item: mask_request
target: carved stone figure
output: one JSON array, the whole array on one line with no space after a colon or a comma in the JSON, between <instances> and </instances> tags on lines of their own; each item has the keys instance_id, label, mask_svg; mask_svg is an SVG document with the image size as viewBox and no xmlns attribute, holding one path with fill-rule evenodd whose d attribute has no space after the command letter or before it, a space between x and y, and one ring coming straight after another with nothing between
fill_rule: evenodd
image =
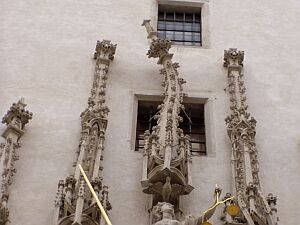
<instances>
[{"instance_id":1,"label":"carved stone figure","mask_svg":"<svg viewBox=\"0 0 300 225\"><path fill-rule=\"evenodd\" d=\"M159 211L160 211L161 216L160 220L153 224L156 225L201 225L202 223L202 217L200 216L196 216L196 217L192 215L187 216L183 221L179 221L174 219L174 210L173 205L172 205L168 203L165 202L157 204L159 205L154 207L160 207Z\"/></svg>"},{"instance_id":2,"label":"carved stone figure","mask_svg":"<svg viewBox=\"0 0 300 225\"><path fill-rule=\"evenodd\" d=\"M65 181L61 180L58 185L57 197L55 203L56 210L54 220L54 225L98 225L103 223L98 207L95 200L92 196L86 189L85 183L80 174L79 168L75 165L81 164L105 210L109 210L112 208L108 198L108 186L103 186L101 172L103 168L102 164L104 147L105 134L107 126L107 117L109 110L105 103L105 90L109 64L113 60L116 49L116 45L107 40L97 42L94 58L96 62L93 86L91 90L91 95L88 101L88 106L81 115L81 136L77 153L77 161L73 163L76 167L74 174L67 177Z\"/></svg>"},{"instance_id":3,"label":"carved stone figure","mask_svg":"<svg viewBox=\"0 0 300 225\"><path fill-rule=\"evenodd\" d=\"M1 168L2 181L1 182L1 189L0 212L0 225L7 225L9 222L9 211L7 207L9 196L9 187L12 183L13 177L17 170L14 167L14 161L18 160L19 158L17 151L18 148L20 148L19 140L24 133L25 126L29 121L32 117L32 113L25 109L26 105L23 98L16 103L14 102L3 118L1 123L6 123L7 127L1 136L6 139L5 143L1 144L0 149L1 156L0 161L2 163Z\"/></svg>"},{"instance_id":4,"label":"carved stone figure","mask_svg":"<svg viewBox=\"0 0 300 225\"><path fill-rule=\"evenodd\" d=\"M215 190L215 201L213 204L206 213L202 214L199 214L195 216L193 215L189 215L187 216L181 221L175 219L174 208L175 207L171 204L166 202L158 202L156 206L153 207L152 214L153 219L152 223L155 225L200 225L212 217L218 204L216 204L221 193L221 189L217 188Z\"/></svg>"}]
</instances>

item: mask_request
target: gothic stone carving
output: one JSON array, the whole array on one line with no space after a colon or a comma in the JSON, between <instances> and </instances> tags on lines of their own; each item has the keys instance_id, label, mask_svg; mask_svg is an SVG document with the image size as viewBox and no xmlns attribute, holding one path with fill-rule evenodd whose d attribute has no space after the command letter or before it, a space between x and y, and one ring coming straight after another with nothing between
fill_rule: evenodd
<instances>
[{"instance_id":1,"label":"gothic stone carving","mask_svg":"<svg viewBox=\"0 0 300 225\"><path fill-rule=\"evenodd\" d=\"M154 58L160 57L164 55L169 53L169 49L171 48L171 42L169 40L163 39L154 39L151 44L150 49L147 54L149 58L153 57Z\"/></svg>"},{"instance_id":2,"label":"gothic stone carving","mask_svg":"<svg viewBox=\"0 0 300 225\"><path fill-rule=\"evenodd\" d=\"M116 49L116 45L107 40L99 42L98 40L96 47L96 51L94 55L96 62L93 85L91 91L91 95L88 101L88 107L81 115L81 136L77 153L77 160L73 165L81 164L87 175L105 210L109 210L112 208L108 198L108 187L103 184L100 174L103 168L102 165L104 146L105 134L107 126L107 117L109 110L105 103L105 94L106 82L108 75L109 64L113 60ZM97 225L105 223L102 219L97 205L91 194L86 189L84 181L80 175L79 167L76 167L74 174L69 176L64 180L59 181L57 195L55 203L56 211L54 220L54 224L63 225Z\"/></svg>"},{"instance_id":3,"label":"gothic stone carving","mask_svg":"<svg viewBox=\"0 0 300 225\"><path fill-rule=\"evenodd\" d=\"M172 54L168 53L171 46L170 40L159 39L153 34L153 29L147 20L142 24L146 26L148 33L148 37L152 37L152 42L147 56L159 59L158 63L164 67L159 71L163 77L164 97L162 104L158 107L159 111L155 118L157 121L157 126L153 127L152 133L145 131L145 143L143 157L143 171L142 184L143 192L152 196L151 208L159 202L164 202L171 203L174 207L175 212L179 213L179 196L188 194L193 190L190 172L191 167L190 148L190 144L189 139L178 126L182 119L179 115L184 106L182 104L184 94L182 86L185 82L179 75L177 69L179 67L178 63L172 63Z\"/></svg>"},{"instance_id":4,"label":"gothic stone carving","mask_svg":"<svg viewBox=\"0 0 300 225\"><path fill-rule=\"evenodd\" d=\"M256 224L263 225L277 225L276 210L274 210L276 201L269 200L269 204L263 196L261 192L260 182L258 174L259 172L258 153L255 140L256 130L255 131L256 121L247 111L248 107L245 94L246 89L244 85L242 70L243 66L244 52L236 49L225 50L224 57L224 65L228 71L228 77L231 115L225 119L227 127L228 134L230 138L232 146L232 156L231 160L235 190L233 194L237 196L237 201L241 209L242 214L235 218L233 221L237 222L237 220L242 221L246 224L252 225ZM227 224L235 224L228 221L227 219Z\"/></svg>"},{"instance_id":5,"label":"gothic stone carving","mask_svg":"<svg viewBox=\"0 0 300 225\"><path fill-rule=\"evenodd\" d=\"M11 185L13 177L17 170L14 167L14 161L18 160L19 158L17 151L18 148L20 148L19 139L24 134L24 130L25 126L29 121L32 117L32 113L26 110L25 109L26 105L23 98L16 103L14 102L3 118L1 123L6 123L7 127L2 135L3 138L5 138L5 143L1 143L0 148L1 170L2 178L1 183L0 218L0 225L7 225L9 222L9 211L7 207L9 196L9 186Z\"/></svg>"}]
</instances>

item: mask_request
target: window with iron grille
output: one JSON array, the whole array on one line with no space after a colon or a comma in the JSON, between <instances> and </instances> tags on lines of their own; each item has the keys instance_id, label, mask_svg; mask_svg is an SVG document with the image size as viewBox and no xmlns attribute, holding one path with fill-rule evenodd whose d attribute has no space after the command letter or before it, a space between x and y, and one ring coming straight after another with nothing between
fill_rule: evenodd
<instances>
[{"instance_id":1,"label":"window with iron grille","mask_svg":"<svg viewBox=\"0 0 300 225\"><path fill-rule=\"evenodd\" d=\"M206 138L205 133L204 110L204 104L188 103L182 103L185 107L185 111L181 111L180 116L184 119L178 126L183 130L184 134L188 134L191 138L191 143L192 147L191 154L194 155L206 155ZM152 131L152 127L156 125L156 120L153 119L154 115L158 112L157 107L162 102L158 101L138 101L138 107L137 122L136 131L135 150L138 151L142 150L144 146L144 131L148 130Z\"/></svg>"},{"instance_id":2,"label":"window with iron grille","mask_svg":"<svg viewBox=\"0 0 300 225\"><path fill-rule=\"evenodd\" d=\"M201 9L199 8L194 9L184 8L178 8L171 7L159 6L158 15L157 29L159 38L166 39L170 40L174 44L194 46L202 46L201 39Z\"/></svg>"}]
</instances>

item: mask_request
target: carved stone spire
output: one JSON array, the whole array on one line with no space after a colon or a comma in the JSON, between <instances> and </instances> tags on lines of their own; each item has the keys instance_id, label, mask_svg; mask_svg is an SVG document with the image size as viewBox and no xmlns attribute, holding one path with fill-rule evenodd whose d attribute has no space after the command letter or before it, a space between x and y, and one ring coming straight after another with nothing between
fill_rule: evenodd
<instances>
[{"instance_id":1,"label":"carved stone spire","mask_svg":"<svg viewBox=\"0 0 300 225\"><path fill-rule=\"evenodd\" d=\"M234 219L244 222L241 224L247 224L252 225L256 224L265 225L278 225L276 218L270 214L276 214L275 210L271 211L271 209L265 198L261 192L261 187L258 173L259 173L258 153L255 140L256 130L255 131L256 121L247 111L246 97L245 94L246 89L244 85L242 70L244 57L244 52L232 48L224 51L224 67L226 67L228 72L228 77L231 115L225 119L227 127L228 134L230 138L232 146L232 156L231 158L233 182L234 186L234 193L237 197L237 201L241 210L241 215Z\"/></svg>"},{"instance_id":2,"label":"carved stone spire","mask_svg":"<svg viewBox=\"0 0 300 225\"><path fill-rule=\"evenodd\" d=\"M0 225L7 225L9 222L9 211L7 207L9 196L9 187L12 183L12 179L17 170L14 167L14 162L20 158L17 153L17 149L20 148L19 139L24 134L24 130L25 126L32 117L32 113L26 110L25 109L26 105L23 98L16 103L14 102L3 118L2 123L6 124L7 127L1 136L6 139L5 143L1 143L0 147L0 151L1 173L2 177L1 184L0 214Z\"/></svg>"},{"instance_id":3,"label":"carved stone spire","mask_svg":"<svg viewBox=\"0 0 300 225\"><path fill-rule=\"evenodd\" d=\"M77 160L73 165L81 164L99 197L100 201L104 202L104 209L110 210L111 206L108 200L108 186L102 187L102 179L101 175L104 146L105 134L107 126L107 117L109 110L105 103L106 83L110 62L113 60L116 49L116 45L107 40L97 42L94 58L96 62L93 85L92 84L91 94L88 100L88 106L81 115L81 134L78 151ZM79 225L83 224L90 225L102 224L101 216L97 205L91 194L86 190L84 181L81 177L79 168L76 166L74 174L67 177L65 181L60 181L58 188L56 204L56 211L54 220L54 224L65 225Z\"/></svg>"},{"instance_id":4,"label":"carved stone spire","mask_svg":"<svg viewBox=\"0 0 300 225\"><path fill-rule=\"evenodd\" d=\"M166 202L171 203L174 207L175 213L179 212L179 196L188 194L193 190L190 172L191 163L190 154L190 145L189 138L183 134L183 132L179 127L179 122L183 121L179 114L184 107L182 104L184 95L182 86L185 82L179 75L177 69L180 64L172 62L173 54L168 53L172 43L168 40L157 38L156 33L150 25L149 20L145 20L143 24L146 28L148 33L148 38L153 40L148 53L148 57L158 58L158 64L164 66L160 71L164 81L162 83L164 90L164 99L161 105L158 106L159 111L154 118L157 119L157 124L153 129L152 133L145 131L145 140L143 166L143 175L142 182L143 192L152 196L151 208L159 202Z\"/></svg>"},{"instance_id":5,"label":"carved stone spire","mask_svg":"<svg viewBox=\"0 0 300 225\"><path fill-rule=\"evenodd\" d=\"M157 38L156 33L150 24L150 20L144 20L142 25L145 26L148 33L148 38L152 40L149 50L147 54L149 58L159 58L158 63L164 67L159 71L165 80L161 83L164 89L164 99L161 105L158 106L158 113L153 117L157 120L157 124L151 132L147 130L144 134L145 139L143 155L142 187L144 193L152 195L149 208L150 214L150 224L157 225L169 225L173 224L190 225L211 224L207 222L213 215L217 206L232 199L231 197L220 202L221 189L216 186L214 194L215 202L204 212L195 216L191 215L187 216L184 220L179 221L181 215L180 204L180 196L189 194L193 190L191 172L191 145L189 136L185 136L179 126L182 119L179 115L181 110L184 110L183 101L184 94L182 85L186 82L179 76L177 69L180 64L172 62L173 54L168 53L172 43L168 40Z\"/></svg>"}]
</instances>

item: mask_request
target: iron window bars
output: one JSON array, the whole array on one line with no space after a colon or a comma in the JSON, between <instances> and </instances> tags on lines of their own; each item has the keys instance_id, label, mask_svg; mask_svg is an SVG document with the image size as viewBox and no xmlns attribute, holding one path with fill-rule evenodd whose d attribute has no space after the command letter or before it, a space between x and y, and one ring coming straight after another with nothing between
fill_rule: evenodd
<instances>
[{"instance_id":1,"label":"iron window bars","mask_svg":"<svg viewBox=\"0 0 300 225\"><path fill-rule=\"evenodd\" d=\"M177 12L175 11L171 12L159 10L158 14L158 18L157 29L159 38L167 39L171 41L175 44L195 46L201 46L201 10L197 13Z\"/></svg>"},{"instance_id":2,"label":"iron window bars","mask_svg":"<svg viewBox=\"0 0 300 225\"><path fill-rule=\"evenodd\" d=\"M189 135L191 139L191 143L192 147L191 151L192 155L206 155L206 137L205 133L204 110L204 104L190 104L184 103L186 111L185 112L181 111L180 115L183 119L183 122L179 124L179 128L183 129L184 133ZM135 151L139 151L143 150L144 144L144 131L148 130L152 131L152 127L156 125L156 121L152 117L158 112L157 107L160 102L152 101L138 101L138 110L136 130Z\"/></svg>"}]
</instances>

